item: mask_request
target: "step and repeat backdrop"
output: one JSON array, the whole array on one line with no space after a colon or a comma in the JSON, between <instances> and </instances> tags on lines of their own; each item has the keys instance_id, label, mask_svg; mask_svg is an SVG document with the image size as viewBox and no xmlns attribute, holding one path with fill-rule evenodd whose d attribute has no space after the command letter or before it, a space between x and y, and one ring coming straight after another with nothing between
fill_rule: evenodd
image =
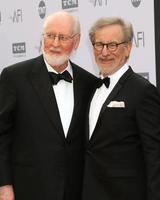
<instances>
[{"instance_id":1,"label":"step and repeat backdrop","mask_svg":"<svg viewBox=\"0 0 160 200\"><path fill-rule=\"evenodd\" d=\"M98 71L94 59L92 52L92 48L88 36L88 31L92 23L100 17L109 16L120 16L133 24L134 30L134 38L131 56L128 62L134 70L149 80L156 85L155 49L154 26L154 0L28 0L30 1L22 0L0 0L0 71L5 67L14 63L29 59L37 56L41 54L41 40L42 26L46 16L56 11L63 10L70 12L79 18L81 25L81 40L79 48L72 58L72 60L87 70L96 75L98 75Z\"/></svg>"}]
</instances>

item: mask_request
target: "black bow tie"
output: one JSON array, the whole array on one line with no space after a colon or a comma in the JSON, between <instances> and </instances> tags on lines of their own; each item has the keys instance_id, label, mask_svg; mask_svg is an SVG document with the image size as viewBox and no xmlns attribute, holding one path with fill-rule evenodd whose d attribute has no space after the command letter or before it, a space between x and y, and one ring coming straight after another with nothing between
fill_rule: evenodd
<instances>
[{"instance_id":1,"label":"black bow tie","mask_svg":"<svg viewBox=\"0 0 160 200\"><path fill-rule=\"evenodd\" d=\"M60 74L60 73L57 74L53 72L48 72L50 77L50 79L53 85L56 85L60 80L64 80L68 82L72 82L72 78L69 72L67 70L65 71L64 72Z\"/></svg>"},{"instance_id":2,"label":"black bow tie","mask_svg":"<svg viewBox=\"0 0 160 200\"><path fill-rule=\"evenodd\" d=\"M111 78L107 77L103 79L101 79L99 78L97 86L97 88L99 88L103 85L101 84L106 84L104 85L108 88L110 84L110 79Z\"/></svg>"}]
</instances>

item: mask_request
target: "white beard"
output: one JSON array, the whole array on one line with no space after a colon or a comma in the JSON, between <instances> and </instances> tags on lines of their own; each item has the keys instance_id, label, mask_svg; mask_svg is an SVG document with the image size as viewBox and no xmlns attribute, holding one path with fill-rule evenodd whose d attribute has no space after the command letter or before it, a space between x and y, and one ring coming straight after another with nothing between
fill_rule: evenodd
<instances>
[{"instance_id":1,"label":"white beard","mask_svg":"<svg viewBox=\"0 0 160 200\"><path fill-rule=\"evenodd\" d=\"M44 51L43 53L44 57L48 63L49 64L52 66L57 66L62 65L67 61L69 60L70 55L52 55L46 54Z\"/></svg>"}]
</instances>

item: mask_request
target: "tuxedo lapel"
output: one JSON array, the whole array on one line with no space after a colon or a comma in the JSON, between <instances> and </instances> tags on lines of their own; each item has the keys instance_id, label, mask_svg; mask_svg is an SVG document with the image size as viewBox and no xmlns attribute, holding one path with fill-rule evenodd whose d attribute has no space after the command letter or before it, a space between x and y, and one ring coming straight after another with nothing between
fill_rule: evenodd
<instances>
[{"instance_id":1,"label":"tuxedo lapel","mask_svg":"<svg viewBox=\"0 0 160 200\"><path fill-rule=\"evenodd\" d=\"M87 111L86 124L85 130L86 134L86 142L88 143L92 137L92 135L90 139L90 137L89 130L90 132L89 125L89 119L90 105L94 95L97 88L98 87L95 87L91 95L90 102L88 106Z\"/></svg>"},{"instance_id":2,"label":"tuxedo lapel","mask_svg":"<svg viewBox=\"0 0 160 200\"><path fill-rule=\"evenodd\" d=\"M99 117L101 117L101 116L107 107L107 106L110 102L110 101L114 100L114 99L121 89L121 87L122 87L124 83L133 72L131 68L129 66L129 68L123 75L113 89L103 105L101 109Z\"/></svg>"},{"instance_id":3,"label":"tuxedo lapel","mask_svg":"<svg viewBox=\"0 0 160 200\"><path fill-rule=\"evenodd\" d=\"M107 107L107 106L110 102L111 101L113 100L116 95L117 95L120 90L122 86L123 85L119 82L118 82L108 97L104 103L102 107L100 112L99 117L100 118L103 113Z\"/></svg>"},{"instance_id":4,"label":"tuxedo lapel","mask_svg":"<svg viewBox=\"0 0 160 200\"><path fill-rule=\"evenodd\" d=\"M73 75L73 85L74 101L74 107L71 121L68 132L67 137L68 138L70 138L72 133L74 133L74 131L73 130L76 123L77 119L79 116L81 105L82 99L81 99L83 95L82 96L83 89L83 85L81 84L83 84L81 80L82 78L79 73L77 68L75 67L73 63L70 65L72 65Z\"/></svg>"},{"instance_id":5,"label":"tuxedo lapel","mask_svg":"<svg viewBox=\"0 0 160 200\"><path fill-rule=\"evenodd\" d=\"M116 84L116 85L106 100L103 105L100 111L98 119L95 127L90 139L89 140L90 142L89 143L90 145L92 140L93 142L94 138L95 136L96 138L96 130L99 125L99 120L100 122L101 117L106 109L107 109L107 106L112 99L114 99L114 98L118 93L120 90L122 86L120 82ZM89 133L89 129L88 127L88 131ZM89 119L88 120L89 122ZM89 124L88 125L89 127Z\"/></svg>"},{"instance_id":6,"label":"tuxedo lapel","mask_svg":"<svg viewBox=\"0 0 160 200\"><path fill-rule=\"evenodd\" d=\"M89 139L91 140L93 139L95 135L94 132L96 132L97 126L98 128L99 121L101 118L101 117L106 109L108 108L107 105L113 100L114 100L117 95L121 90L121 89L123 86L123 85L125 82L133 72L130 66L129 68L123 75L113 89L110 94L107 98L102 107L97 121L94 131L91 138Z\"/></svg>"},{"instance_id":7,"label":"tuxedo lapel","mask_svg":"<svg viewBox=\"0 0 160 200\"><path fill-rule=\"evenodd\" d=\"M43 108L44 108L49 119L56 128L58 133L64 138L64 134L62 125L58 108L56 100L52 86L50 82L47 70L42 56L41 55L36 61L33 67L32 73L31 73L29 78L35 91L37 94L42 104Z\"/></svg>"}]
</instances>

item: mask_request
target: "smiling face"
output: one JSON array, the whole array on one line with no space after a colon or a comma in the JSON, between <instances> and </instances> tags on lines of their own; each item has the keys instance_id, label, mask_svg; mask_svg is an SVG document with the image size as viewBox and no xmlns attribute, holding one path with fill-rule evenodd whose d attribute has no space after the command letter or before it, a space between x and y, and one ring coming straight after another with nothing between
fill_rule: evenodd
<instances>
[{"instance_id":1,"label":"smiling face","mask_svg":"<svg viewBox=\"0 0 160 200\"><path fill-rule=\"evenodd\" d=\"M74 25L75 25L73 20L72 17L64 13L59 14L51 16L45 25L43 33L42 45L42 49L44 56L47 61L51 66L66 65L71 54L73 50L75 50L78 46L80 38L79 34L75 34L74 30ZM65 38L67 38L66 42Z\"/></svg>"},{"instance_id":2,"label":"smiling face","mask_svg":"<svg viewBox=\"0 0 160 200\"><path fill-rule=\"evenodd\" d=\"M114 51L110 51L105 44L103 48L101 51L97 51L94 47L94 53L96 62L100 69L101 75L102 73L105 77L114 73L123 66L126 62L129 56L131 50L131 46L132 46L131 42L127 42L117 46L117 49ZM124 37L122 29L120 25L109 25L97 30L95 33L95 43L99 42L102 43L108 44L109 43L114 43L118 44L124 42Z\"/></svg>"}]
</instances>

